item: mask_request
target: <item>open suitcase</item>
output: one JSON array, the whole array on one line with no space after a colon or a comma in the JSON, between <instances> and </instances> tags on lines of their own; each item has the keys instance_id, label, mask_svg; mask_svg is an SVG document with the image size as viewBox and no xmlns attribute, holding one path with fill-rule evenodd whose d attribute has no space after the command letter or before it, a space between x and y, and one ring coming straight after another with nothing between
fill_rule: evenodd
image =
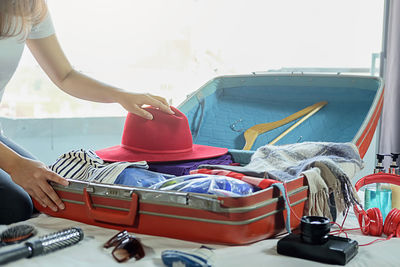
<instances>
[{"instance_id":1,"label":"open suitcase","mask_svg":"<svg viewBox=\"0 0 400 267\"><path fill-rule=\"evenodd\" d=\"M178 108L188 117L194 143L228 148L235 162L243 164L248 163L253 152L241 150L244 145L243 130L257 124L279 120L305 107L320 101L328 101L327 105L279 141L277 145L307 141L352 142L356 144L362 157L366 154L378 122L383 103L383 84L381 78L361 76L326 75L259 75L224 76L215 78L189 96ZM34 202L37 209L47 214L108 228L125 229L132 232L169 237L207 243L244 244L262 240L284 231L286 216L284 201L279 190L271 187L243 197L223 197L203 194L156 190L134 187L86 182L70 180L69 187L53 186L66 205L65 211L54 212ZM308 188L306 180L301 176L288 183L287 192L294 212L301 217L308 196ZM285 128L290 127L293 122L258 136L253 149L268 143ZM290 225L292 229L298 227L299 221L292 215Z\"/></svg>"}]
</instances>

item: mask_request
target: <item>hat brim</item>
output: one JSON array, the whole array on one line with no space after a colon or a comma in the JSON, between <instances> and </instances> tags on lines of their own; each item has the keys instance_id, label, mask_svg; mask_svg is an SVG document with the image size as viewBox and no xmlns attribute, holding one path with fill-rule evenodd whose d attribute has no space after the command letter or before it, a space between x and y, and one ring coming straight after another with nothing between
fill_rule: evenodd
<instances>
[{"instance_id":1,"label":"hat brim","mask_svg":"<svg viewBox=\"0 0 400 267\"><path fill-rule=\"evenodd\" d=\"M153 154L130 150L119 145L95 151L99 157L105 161L116 162L124 161L129 162L141 161L154 162L167 162L178 161L195 160L202 159L211 158L223 155L229 152L227 148L212 147L210 146L194 144L192 151L183 153L155 153Z\"/></svg>"}]
</instances>

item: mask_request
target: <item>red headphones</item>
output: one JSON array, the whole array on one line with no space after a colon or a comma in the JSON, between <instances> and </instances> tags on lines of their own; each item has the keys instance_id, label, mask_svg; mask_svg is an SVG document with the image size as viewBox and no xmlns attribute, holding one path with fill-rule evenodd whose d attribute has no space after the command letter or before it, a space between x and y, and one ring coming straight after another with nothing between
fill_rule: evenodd
<instances>
[{"instance_id":1,"label":"red headphones","mask_svg":"<svg viewBox=\"0 0 400 267\"><path fill-rule=\"evenodd\" d=\"M383 233L388 236L392 235L395 236L400 237L400 210L396 208L392 209L388 214L385 220L385 222L383 225L383 219L381 211L377 208L371 208L366 211L354 204L354 212L358 219L362 232L367 235L379 236ZM355 185L356 192L363 186L374 183L387 183L396 185L400 185L400 176L392 174L384 173L379 173L375 174L368 175L359 180Z\"/></svg>"}]
</instances>

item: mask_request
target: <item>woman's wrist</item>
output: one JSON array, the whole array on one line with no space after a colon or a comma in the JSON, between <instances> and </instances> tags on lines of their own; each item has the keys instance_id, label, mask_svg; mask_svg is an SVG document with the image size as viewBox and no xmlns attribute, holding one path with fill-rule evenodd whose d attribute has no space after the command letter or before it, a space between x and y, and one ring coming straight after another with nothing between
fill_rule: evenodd
<instances>
[{"instance_id":1,"label":"woman's wrist","mask_svg":"<svg viewBox=\"0 0 400 267\"><path fill-rule=\"evenodd\" d=\"M126 91L123 90L118 88L113 88L115 89L111 91L110 96L111 103L115 103L122 104L123 100L126 99Z\"/></svg>"},{"instance_id":2,"label":"woman's wrist","mask_svg":"<svg viewBox=\"0 0 400 267\"><path fill-rule=\"evenodd\" d=\"M24 158L19 155L7 147L2 147L1 149L2 154L0 162L0 168L10 175L18 168L22 168Z\"/></svg>"}]
</instances>

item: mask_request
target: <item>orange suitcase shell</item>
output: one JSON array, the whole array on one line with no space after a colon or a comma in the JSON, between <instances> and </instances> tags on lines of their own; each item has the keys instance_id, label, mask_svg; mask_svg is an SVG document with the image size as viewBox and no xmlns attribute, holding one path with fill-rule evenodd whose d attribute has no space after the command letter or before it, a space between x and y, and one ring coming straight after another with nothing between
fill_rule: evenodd
<instances>
[{"instance_id":1,"label":"orange suitcase shell","mask_svg":"<svg viewBox=\"0 0 400 267\"><path fill-rule=\"evenodd\" d=\"M215 146L227 147L235 162L244 164L248 162L253 152L241 150L244 145L243 133L238 128L281 119L305 107L320 101L328 101L326 106L282 139L277 144L298 142L300 136L302 141L353 142L359 149L362 158L367 153L379 119L383 103L383 82L379 77L333 75L254 74L250 75L223 76L213 79L191 95L179 106L180 110L187 115L194 139L194 143ZM132 232L169 237L199 242L229 244L246 244L268 238L285 230L286 211L283 199L278 188L268 188L257 192L249 196L237 197L220 197L204 194L154 190L142 188L93 183L70 180L69 187L53 186L66 205L65 211L54 212L34 202L36 209L53 216L60 217L108 228L126 229ZM303 176L288 182L288 194L293 211L299 217L303 214L303 210L308 197L308 186ZM261 135L256 141L253 149L267 143L282 132L282 127ZM291 229L298 227L300 221L291 214ZM242 122L241 126L232 128L238 122Z\"/></svg>"},{"instance_id":2,"label":"orange suitcase shell","mask_svg":"<svg viewBox=\"0 0 400 267\"><path fill-rule=\"evenodd\" d=\"M149 190L150 189L69 180L70 184L66 187L58 185L52 185L67 207L63 211L54 212L48 208L43 208L36 201L34 206L43 212L52 216L65 218L107 228L126 229L131 232L168 237L206 243L233 244L245 244L265 239L283 231L285 223L286 214L284 202L277 188L270 188L259 191L249 196L236 198L228 197L219 197L211 195L195 193L185 193L173 191ZM293 210L298 216L302 215L308 192L308 188L303 178L299 178L287 183L288 195ZM291 227L296 228L300 222L292 214L291 219Z\"/></svg>"}]
</instances>

